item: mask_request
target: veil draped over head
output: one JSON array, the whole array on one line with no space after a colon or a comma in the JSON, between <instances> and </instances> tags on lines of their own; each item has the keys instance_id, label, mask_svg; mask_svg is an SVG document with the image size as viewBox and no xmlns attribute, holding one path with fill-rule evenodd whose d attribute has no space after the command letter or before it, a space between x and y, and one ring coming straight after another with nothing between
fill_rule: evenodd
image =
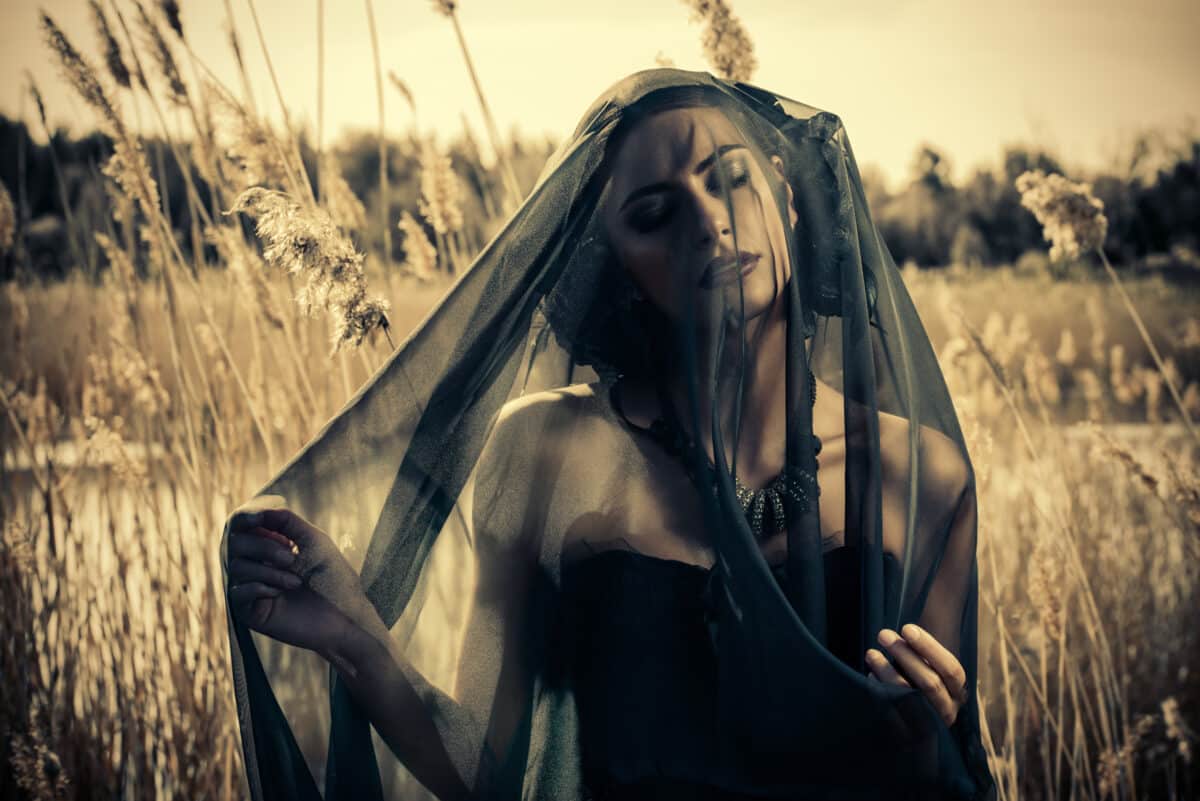
<instances>
[{"instance_id":1,"label":"veil draped over head","mask_svg":"<svg viewBox=\"0 0 1200 801\"><path fill-rule=\"evenodd\" d=\"M585 763L570 644L590 636L560 602L570 546L638 548L636 525L671 465L692 485L694 534L710 546L704 613L716 670L714 751L705 759L706 783L758 798L992 798L994 788L981 744L976 693L975 479L948 392L923 327L870 215L850 143L838 117L753 86L674 69L654 69L625 78L600 98L550 160L530 196L424 321L336 417L263 488L330 535L361 574L362 587L388 627L454 768L479 797L582 799ZM755 195L765 217L783 219L790 276L778 282L786 321L784 474L799 477L756 514L784 524L787 548L782 570L768 563L740 497L736 442L751 412L735 403L754 353L755 320L746 320L740 279L676 319L646 314L645 300L613 258L602 214L612 187L612 156L635 122L661 109L691 105L719 110L743 139L742 157L773 178L771 193ZM320 657L253 633L230 615L232 664L249 786L255 798L369 799L431 797L372 727L339 675ZM919 691L870 679L863 657L881 628L895 629L915 621L958 657L967 675L967 701L949 728ZM618 376L661 376L668 361L688 392L678 405L663 399L660 424L638 431L611 401ZM837 437L814 438L813 376L841 409ZM698 431L711 453L663 435ZM842 571L827 556L834 533L841 536ZM823 531L822 519L839 521L842 532Z\"/></svg>"}]
</instances>

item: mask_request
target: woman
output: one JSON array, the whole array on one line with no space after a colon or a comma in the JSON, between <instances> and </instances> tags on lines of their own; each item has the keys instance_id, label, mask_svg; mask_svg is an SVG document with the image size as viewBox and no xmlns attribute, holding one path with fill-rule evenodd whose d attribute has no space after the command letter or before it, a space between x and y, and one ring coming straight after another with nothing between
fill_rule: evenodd
<instances>
[{"instance_id":1,"label":"woman","mask_svg":"<svg viewBox=\"0 0 1200 801\"><path fill-rule=\"evenodd\" d=\"M975 706L975 524L973 474L937 364L893 263L869 218L852 152L837 117L748 86L675 69L634 74L602 96L548 166L529 200L392 360L259 497L232 517L225 537L235 677L250 786L256 797L318 797L315 775L323 772L325 798L411 797L417 782L438 798L983 798L992 794ZM333 664L327 712L296 677L319 670L312 653ZM265 670L249 628L269 637ZM361 565L352 539L372 531ZM329 740L292 737L328 728Z\"/></svg>"}]
</instances>

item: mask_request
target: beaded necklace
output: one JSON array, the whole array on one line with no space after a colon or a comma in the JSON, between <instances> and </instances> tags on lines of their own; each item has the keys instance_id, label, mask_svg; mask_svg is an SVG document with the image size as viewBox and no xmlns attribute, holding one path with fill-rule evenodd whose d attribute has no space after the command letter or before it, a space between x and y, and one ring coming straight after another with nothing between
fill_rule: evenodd
<instances>
[{"instance_id":1,"label":"beaded necklace","mask_svg":"<svg viewBox=\"0 0 1200 801\"><path fill-rule=\"evenodd\" d=\"M782 472L761 489L751 489L734 476L735 494L755 537L762 540L786 528L786 498L794 501L800 514L809 511L820 491L816 476L812 472L787 464ZM669 453L682 463L689 476L697 486L715 489L717 480L715 466L707 453L688 437L678 419L673 403L660 383L657 388L662 416L652 422L648 428L634 427L653 436ZM810 368L808 373L810 406L815 404L815 379ZM812 435L814 454L820 454L821 439ZM703 465L704 475L698 477L692 467L697 464ZM618 403L614 403L620 417L628 422Z\"/></svg>"}]
</instances>

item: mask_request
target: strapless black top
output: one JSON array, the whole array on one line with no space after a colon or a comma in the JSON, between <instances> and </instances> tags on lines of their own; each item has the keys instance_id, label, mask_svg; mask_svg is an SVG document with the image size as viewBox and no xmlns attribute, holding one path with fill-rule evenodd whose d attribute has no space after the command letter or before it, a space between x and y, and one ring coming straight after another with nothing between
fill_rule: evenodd
<instances>
[{"instance_id":1,"label":"strapless black top","mask_svg":"<svg viewBox=\"0 0 1200 801\"><path fill-rule=\"evenodd\" d=\"M565 629L570 642L571 672L579 719L583 780L594 801L629 801L641 799L733 801L753 796L733 795L717 788L710 782L717 744L717 665L708 627L709 613L706 590L712 571L694 564L652 557L628 549L607 550L565 567L562 580L563 610L570 620ZM859 604L854 578L859 567L858 550L843 546L825 553L828 649L840 659L858 670ZM899 564L889 555L885 557L885 581L894 581ZM783 565L772 569L782 579Z\"/></svg>"}]
</instances>

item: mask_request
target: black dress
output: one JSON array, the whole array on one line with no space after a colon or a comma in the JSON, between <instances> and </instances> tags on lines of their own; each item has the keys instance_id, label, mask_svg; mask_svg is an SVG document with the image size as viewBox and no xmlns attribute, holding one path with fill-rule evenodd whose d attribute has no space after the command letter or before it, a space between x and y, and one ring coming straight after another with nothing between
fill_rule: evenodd
<instances>
[{"instance_id":1,"label":"black dress","mask_svg":"<svg viewBox=\"0 0 1200 801\"><path fill-rule=\"evenodd\" d=\"M711 770L717 759L717 670L710 632L711 619L708 590L712 571L691 563L648 556L629 549L606 550L565 567L562 579L564 629L570 639L571 670L578 713L584 783L591 798L600 801L644 799L727 801L757 797L721 790ZM829 650L847 664L858 665L858 603L853 576L859 564L856 548L847 546L825 552ZM894 580L899 564L888 554L885 559L885 579ZM784 580L783 565L773 568L778 579Z\"/></svg>"}]
</instances>

